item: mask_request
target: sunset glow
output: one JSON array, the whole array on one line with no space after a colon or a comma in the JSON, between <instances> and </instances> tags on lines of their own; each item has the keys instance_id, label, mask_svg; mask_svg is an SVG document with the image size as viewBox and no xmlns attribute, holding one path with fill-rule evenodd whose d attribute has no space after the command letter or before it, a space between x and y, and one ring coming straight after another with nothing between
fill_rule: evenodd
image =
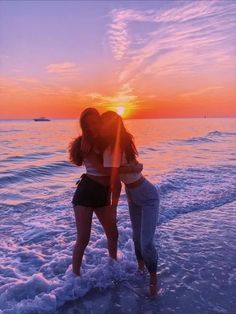
<instances>
[{"instance_id":1,"label":"sunset glow","mask_svg":"<svg viewBox=\"0 0 236 314\"><path fill-rule=\"evenodd\" d=\"M56 118L77 118L82 110L88 106L95 106L100 112L113 109L125 118L176 117L205 117L236 116L236 92L235 43L234 36L236 28L235 18L236 1L95 1L0 1L0 34L1 38L0 57L0 118L30 118L41 116Z\"/></svg>"},{"instance_id":2,"label":"sunset glow","mask_svg":"<svg viewBox=\"0 0 236 314\"><path fill-rule=\"evenodd\" d=\"M125 108L122 106L120 106L116 108L116 112L121 116L123 116L125 112Z\"/></svg>"}]
</instances>

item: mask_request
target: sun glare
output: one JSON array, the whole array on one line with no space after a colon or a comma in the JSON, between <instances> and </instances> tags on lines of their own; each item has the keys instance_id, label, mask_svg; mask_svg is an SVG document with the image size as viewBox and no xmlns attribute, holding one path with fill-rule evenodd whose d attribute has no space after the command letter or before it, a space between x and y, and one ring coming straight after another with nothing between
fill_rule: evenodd
<instances>
[{"instance_id":1,"label":"sun glare","mask_svg":"<svg viewBox=\"0 0 236 314\"><path fill-rule=\"evenodd\" d=\"M120 106L116 107L116 112L121 116L123 116L125 112L125 107L123 106Z\"/></svg>"}]
</instances>

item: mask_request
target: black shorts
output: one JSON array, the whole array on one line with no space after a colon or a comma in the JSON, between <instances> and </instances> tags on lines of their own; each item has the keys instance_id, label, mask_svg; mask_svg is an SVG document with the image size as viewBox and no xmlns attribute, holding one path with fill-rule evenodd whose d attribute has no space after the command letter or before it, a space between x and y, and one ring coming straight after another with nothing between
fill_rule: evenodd
<instances>
[{"instance_id":1,"label":"black shorts","mask_svg":"<svg viewBox=\"0 0 236 314\"><path fill-rule=\"evenodd\" d=\"M86 174L83 174L81 179L75 192L72 200L72 204L75 206L78 205L87 207L96 208L107 206L111 205L111 194L110 187L101 184L88 177Z\"/></svg>"}]
</instances>

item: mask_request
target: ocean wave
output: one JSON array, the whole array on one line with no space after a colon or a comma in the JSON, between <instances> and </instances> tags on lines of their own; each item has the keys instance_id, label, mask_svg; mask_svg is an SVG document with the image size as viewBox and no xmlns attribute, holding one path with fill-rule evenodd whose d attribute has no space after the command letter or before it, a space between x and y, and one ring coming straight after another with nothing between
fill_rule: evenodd
<instances>
[{"instance_id":1,"label":"ocean wave","mask_svg":"<svg viewBox=\"0 0 236 314\"><path fill-rule=\"evenodd\" d=\"M95 289L103 289L115 287L116 285L137 280L135 274L136 268L130 223L128 213L126 200L122 196L122 201L119 205L118 217L119 221L119 246L123 253L120 253L119 263L113 262L107 257L106 240L100 225L94 223L90 246L86 249L81 278L74 276L71 270L71 254L75 237L75 230L73 222L66 211L71 196L69 192L67 196L61 195L60 199L64 205L58 212L58 200L54 195L50 195L46 201L27 204L29 218L24 213L24 232L16 225L18 220L15 215L14 232L10 231L11 235L15 234L16 239L2 246L2 263L0 269L0 302L4 313L56 313L60 307L69 301L81 299L91 291ZM180 168L168 173L159 184L161 195L161 203L159 225L159 229L175 218L183 216L187 213L199 211L207 211L231 202L236 199L236 191L232 183L233 177L236 173L236 168L218 165L214 167L198 167ZM177 234L178 222L175 226L176 230L173 234L176 242ZM40 206L37 217L35 210ZM56 220L51 222L52 217ZM19 212L20 218L23 214ZM192 228L188 224L188 229Z\"/></svg>"},{"instance_id":2,"label":"ocean wave","mask_svg":"<svg viewBox=\"0 0 236 314\"><path fill-rule=\"evenodd\" d=\"M21 161L23 162L31 160L35 160L42 159L42 157L49 156L54 156L55 154L51 152L36 152L38 153L34 153L24 154L20 155L10 156L6 158L1 160L1 162L13 162L17 161L17 162Z\"/></svg>"},{"instance_id":3,"label":"ocean wave","mask_svg":"<svg viewBox=\"0 0 236 314\"><path fill-rule=\"evenodd\" d=\"M93 249L93 255L97 258L91 261L90 269L88 261L86 264L89 269L85 273L82 269L82 276L78 277L72 273L71 266L71 253L68 249L64 254L62 251L55 254L47 261L44 255L34 255L29 256L29 252L24 249L20 252L16 252L16 258L21 259L25 255L31 259L31 265L32 275L24 276L16 269L16 264L14 269L4 265L0 267L0 272L5 283L0 288L0 304L5 313L13 314L14 313L56 313L58 308L63 305L68 301L75 300L82 297L93 289L103 289L115 287L117 283L125 281L132 281L135 275L136 267L133 251L129 247L133 245L130 238L126 244L126 255L125 259L121 253L118 263L106 256L106 251L105 247L98 247ZM32 257L40 260L41 267L39 263L38 271L34 271ZM92 256L90 251L89 256Z\"/></svg>"},{"instance_id":4,"label":"ocean wave","mask_svg":"<svg viewBox=\"0 0 236 314\"><path fill-rule=\"evenodd\" d=\"M176 217L178 215L187 213L192 211L208 209L214 208L233 201L236 199L236 187L235 183L236 173L236 167L221 165L217 166L178 168L174 171L167 173L158 184L160 189L161 197L160 223L165 222ZM0 206L4 211L8 210L16 212L26 212L38 207L38 203L52 213L57 208L69 205L75 188L72 182L70 187L63 185L63 192L60 187L54 186L50 189L50 184L44 192L38 193L36 187L32 190L26 188L25 193L25 198L20 194L12 195L6 191L2 200ZM22 171L15 176L7 176L0 178L0 185L5 188L9 184L19 182L23 180L30 181L34 181L41 180L43 176L55 175L57 173L64 173L68 172L68 168L75 167L65 161L41 167L35 167ZM122 203L126 203L126 194L122 191L120 199ZM33 203L28 200L35 194ZM8 201L9 197L13 200L10 204Z\"/></svg>"},{"instance_id":5,"label":"ocean wave","mask_svg":"<svg viewBox=\"0 0 236 314\"><path fill-rule=\"evenodd\" d=\"M235 137L236 135L236 133L234 132L224 132L216 131L212 131L203 136L198 137L194 137L187 139L179 140L174 140L168 143L171 144L181 144L186 145L184 144L190 145L199 144L208 144L215 143L219 138L226 137Z\"/></svg>"},{"instance_id":6,"label":"ocean wave","mask_svg":"<svg viewBox=\"0 0 236 314\"><path fill-rule=\"evenodd\" d=\"M77 312L89 313L95 310L102 313L125 312L129 308L131 312L149 313L155 311L190 313L193 308L200 313L208 310L212 313L233 313L235 298L235 271L234 267L235 253L235 213L236 183L236 168L230 165L234 164L234 155L233 147L235 132L220 132L224 124L206 134L206 125L196 124L191 131L198 130L189 138L172 142L182 153L183 144L191 156L187 156L175 154L175 148L170 150L166 140L160 141L160 133L155 131L156 124L154 120L152 135L156 142L147 137L141 151L146 154L147 176L160 187L161 196L159 221L155 239L159 252L158 273L160 286L164 289L164 294L153 303L138 294L147 288L148 275L139 279L136 273L136 264L128 206L125 194L121 195L118 211L119 249L119 263L112 263L108 257L106 238L102 226L94 215L90 242L85 252L80 278L73 276L71 268L73 247L76 239L76 231L71 200L76 187L74 183L81 170L69 164L61 154L65 154L65 137L58 138L56 127L55 134L43 129L37 134L37 141L46 146L36 146L33 138L27 138L31 150L23 151L26 164L21 164L22 159L15 156L18 152L15 140L11 140L12 144L3 156L15 158L12 162L1 163L0 183L2 187L0 201L1 234L0 267L0 314L58 313ZM193 153L195 148L204 150L204 166ZM168 153L163 160L163 168L158 168L161 162L158 158L162 152ZM29 166L40 156L40 150L46 153L41 157L43 163L35 162L33 167ZM112 293L117 286L122 292L118 299ZM64 134L71 129L71 123L61 129ZM143 140L143 134L139 134L139 127L135 121L134 129ZM122 288L129 284L136 293ZM24 147L24 138L18 142L18 147ZM101 290L104 298L97 301ZM16 124L13 128L18 130L22 125ZM230 130L227 119L225 129ZM72 309L74 300L79 303ZM53 151L53 159L47 154ZM210 292L203 297L202 291ZM115 308L117 300L120 307ZM199 146L199 136L202 142ZM138 288L137 280L141 282ZM111 311L110 304L114 305Z\"/></svg>"},{"instance_id":7,"label":"ocean wave","mask_svg":"<svg viewBox=\"0 0 236 314\"><path fill-rule=\"evenodd\" d=\"M215 130L217 131L212 131L207 134L206 136L211 137L215 137L230 136L236 136L236 132L222 132Z\"/></svg>"},{"instance_id":8,"label":"ocean wave","mask_svg":"<svg viewBox=\"0 0 236 314\"><path fill-rule=\"evenodd\" d=\"M175 218L176 216L192 212L212 209L235 201L236 199L236 187L235 183L236 173L236 167L220 166L221 165L213 167L191 167L184 169L177 169L175 172L167 174L164 180L160 183L161 201L160 219L159 224L163 223Z\"/></svg>"},{"instance_id":9,"label":"ocean wave","mask_svg":"<svg viewBox=\"0 0 236 314\"><path fill-rule=\"evenodd\" d=\"M0 133L15 133L25 131L21 129L16 129L6 130L2 129L2 131L0 128Z\"/></svg>"},{"instance_id":10,"label":"ocean wave","mask_svg":"<svg viewBox=\"0 0 236 314\"><path fill-rule=\"evenodd\" d=\"M51 254L42 245L42 252L37 252L38 247L34 244L29 247L22 245L18 246L12 242L4 247L4 256L12 257L12 264L6 261L0 265L0 302L3 313L13 314L44 313L57 313L61 308L63 314L63 306L74 300L83 302L86 295L93 291L104 291L108 289L128 287L125 291L129 296L132 291L139 299L144 296L138 286L144 288L147 284L147 276L136 274L136 263L131 233L126 226L120 226L120 244L122 251L118 251L118 262L112 260L106 256L107 252L105 236L97 230L86 252L82 268L82 275L78 277L72 273L71 264L71 253L73 245L73 240L67 244L60 243ZM234 215L232 208L226 206L214 211L212 215L197 215L184 217L158 228L158 240L159 260L158 274L161 285L165 290L157 301L162 302L167 298L173 299L173 295L182 296L184 291L188 291L187 298L192 290L201 296L201 291L205 291L201 285L206 281L211 289L213 300L218 292L226 301L229 291L224 289L223 295L221 285L217 285L221 277L227 286L227 279L232 289L230 296L235 299L233 288L235 273L232 269L234 255L233 251L235 242L228 241L231 231L234 235L234 226L233 221L229 226L229 221L233 219ZM201 302L197 304L209 309L209 304L205 304L206 300L200 296ZM177 303L165 302L165 303L175 311ZM225 252L225 244L227 248L227 260L222 263L222 257ZM216 313L211 305L212 312ZM106 313L103 308L102 313Z\"/></svg>"},{"instance_id":11,"label":"ocean wave","mask_svg":"<svg viewBox=\"0 0 236 314\"><path fill-rule=\"evenodd\" d=\"M14 170L13 174L2 176L0 179L0 188L2 188L9 184L13 184L18 182L25 181L29 182L30 181L35 181L45 176L50 176L61 173L64 174L70 168L75 168L72 164L67 161L60 161L52 163L42 166L34 166L26 167L21 170Z\"/></svg>"},{"instance_id":12,"label":"ocean wave","mask_svg":"<svg viewBox=\"0 0 236 314\"><path fill-rule=\"evenodd\" d=\"M177 139L169 142L168 144L171 145L187 145L206 144L210 144L216 142L212 139L211 139L204 137L192 137L194 138L185 139L181 140Z\"/></svg>"}]
</instances>

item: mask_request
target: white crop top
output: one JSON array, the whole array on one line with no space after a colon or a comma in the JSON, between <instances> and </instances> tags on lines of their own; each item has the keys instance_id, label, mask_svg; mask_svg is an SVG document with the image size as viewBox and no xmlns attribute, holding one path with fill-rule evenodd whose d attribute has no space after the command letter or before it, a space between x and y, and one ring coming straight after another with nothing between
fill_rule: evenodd
<instances>
[{"instance_id":1,"label":"white crop top","mask_svg":"<svg viewBox=\"0 0 236 314\"><path fill-rule=\"evenodd\" d=\"M94 176L107 176L107 174L103 173L101 170L99 171L88 158L85 157L83 161L84 165L86 169L86 173ZM94 155L98 155L99 158L99 152L95 149L93 149L93 153Z\"/></svg>"},{"instance_id":2,"label":"white crop top","mask_svg":"<svg viewBox=\"0 0 236 314\"><path fill-rule=\"evenodd\" d=\"M115 153L111 146L110 146L104 151L103 156L103 166L106 167L113 167L118 168L121 166L126 166L134 164L132 163L128 163L124 152L121 152L120 150ZM142 177L142 173L140 172L134 172L130 173L119 173L120 180L125 184L129 184L134 182L138 180Z\"/></svg>"},{"instance_id":3,"label":"white crop top","mask_svg":"<svg viewBox=\"0 0 236 314\"><path fill-rule=\"evenodd\" d=\"M105 176L107 175L103 173L96 169L90 161L89 161L86 157L83 162L86 169L86 173L94 176Z\"/></svg>"}]
</instances>

